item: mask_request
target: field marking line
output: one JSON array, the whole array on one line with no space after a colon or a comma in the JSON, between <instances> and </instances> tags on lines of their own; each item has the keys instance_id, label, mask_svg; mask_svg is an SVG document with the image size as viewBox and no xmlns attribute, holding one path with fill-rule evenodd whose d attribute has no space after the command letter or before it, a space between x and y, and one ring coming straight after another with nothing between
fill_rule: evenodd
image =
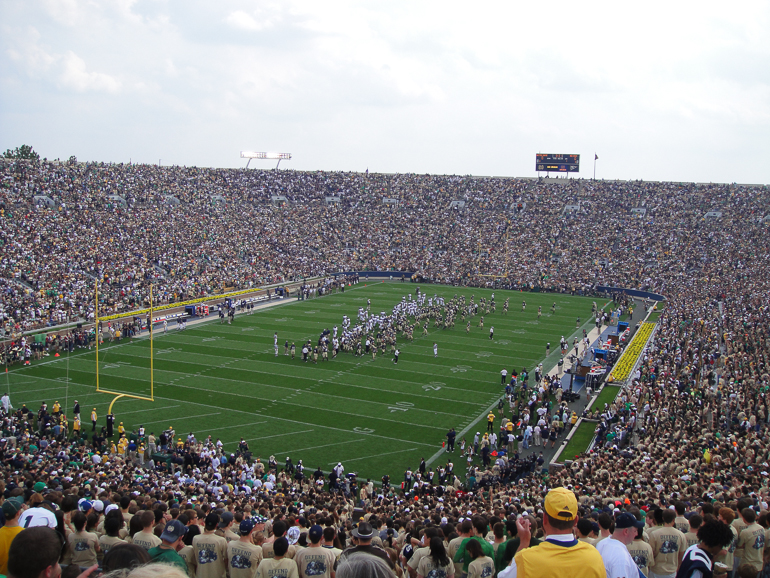
<instances>
[{"instance_id":1,"label":"field marking line","mask_svg":"<svg viewBox=\"0 0 770 578\"><path fill-rule=\"evenodd\" d=\"M461 438L469 431L491 411L494 411L500 398L498 397L489 407L486 412L482 414L474 420L460 432L455 435ZM567 340L579 334L582 336L582 329L587 325L596 323L590 318L586 322L574 331ZM425 464L429 465L438 458L441 454L446 452L446 448L443 447L427 460ZM543 360L545 371L545 361L557 351L554 351ZM601 308L603 309L612 301L609 301ZM553 371L553 366L549 371Z\"/></svg>"},{"instance_id":2,"label":"field marking line","mask_svg":"<svg viewBox=\"0 0 770 578\"><path fill-rule=\"evenodd\" d=\"M185 361L186 365L194 365L204 367L211 369L232 369L252 373L268 375L274 375L282 377L304 380L309 380L314 382L323 381L330 381L326 378L320 380L313 377L309 377L269 372L237 367L225 367L225 364L214 366L208 364ZM424 375L431 377L435 380L453 378L454 376L437 375L436 373L430 373L406 370L400 370L396 369L396 371L401 371L413 374ZM395 381L399 383L412 383L416 385L425 385L417 382L400 380L383 376L375 377L358 374L364 377L374 380L380 380ZM170 373L185 376L197 377L197 374L168 369L155 369L156 373ZM333 372L330 377L337 376L340 372L347 373L360 368L360 363L355 365L351 364L349 368L336 371L332 368L324 369ZM354 384L344 383L338 384L363 389L368 389L380 391L389 391L376 388L370 388ZM245 383L241 380L237 380L209 374L209 378L232 381L238 383ZM149 356L147 356L123 352L119 355L144 359L149 359ZM407 395L412 395L416 397L423 397L427 399L433 399L429 396L399 391L392 392ZM282 386L261 382L255 382L251 381L247 383L252 383L269 387L284 388ZM476 391L444 385L446 389L464 392ZM480 403L454 399L449 401L469 404L472 405L484 405ZM235 361L250 361L255 362L256 360L243 357L237 358L228 358ZM262 365L275 365L282 366L284 365L269 361L258 361ZM126 379L137 380L141 378L120 376ZM444 365L439 366L431 365L443 369L451 369ZM320 395L333 396L333 394L328 394L320 393ZM371 403L383 403L387 404L389 402L377 402L371 401ZM104 375L113 375L105 372ZM481 390L479 393L488 393ZM446 414L449 415L459 415L457 414Z\"/></svg>"},{"instance_id":3,"label":"field marking line","mask_svg":"<svg viewBox=\"0 0 770 578\"><path fill-rule=\"evenodd\" d=\"M216 413L200 414L201 415L188 416L184 419L192 419L196 418L207 417L221 414L221 412L214 412ZM169 421L169 420L174 418L167 418L163 420L159 420L151 422L143 422L142 425L161 423L165 423Z\"/></svg>"},{"instance_id":4,"label":"field marking line","mask_svg":"<svg viewBox=\"0 0 770 578\"><path fill-rule=\"evenodd\" d=\"M119 416L127 415L135 413L141 413L153 411L164 410L168 409L173 408L181 407L181 405L174 405L172 406L168 406L153 408L138 410L134 410L127 412L119 412ZM190 417L195 417L194 415ZM150 422L153 423L155 422Z\"/></svg>"},{"instance_id":5,"label":"field marking line","mask_svg":"<svg viewBox=\"0 0 770 578\"><path fill-rule=\"evenodd\" d=\"M248 427L261 424L267 423L267 421L263 421L261 422L254 422L243 424L239 424L221 427L213 429L207 430L206 434L214 431L220 431L226 429L231 429L237 427Z\"/></svg>"},{"instance_id":6,"label":"field marking line","mask_svg":"<svg viewBox=\"0 0 770 578\"><path fill-rule=\"evenodd\" d=\"M90 349L77 353L73 353L57 358L39 362L31 366L22 366L17 369L10 370L8 374L18 372L31 367L35 367L52 363L61 362L69 358L78 357L95 352ZM102 346L103 351L108 351L115 347L122 347L149 338L149 332L145 331L144 333L127 341L115 344L115 343L106 344ZM282 299L272 302L263 303L255 307L257 311L283 305L287 305L293 303L303 303L306 301L299 301L292 298ZM218 317L212 316L208 316L211 318L202 318L191 323L191 328L218 320ZM155 329L155 340L160 338L165 334L161 331ZM357 286L349 288L346 292L360 288ZM165 333L166 337L174 333Z\"/></svg>"},{"instance_id":7,"label":"field marking line","mask_svg":"<svg viewBox=\"0 0 770 578\"><path fill-rule=\"evenodd\" d=\"M357 458L347 459L344 460L346 463L354 461L369 459L374 457L390 455L409 451L413 451L419 449L415 447L413 448L407 448L407 449L390 452L371 455ZM331 462L326 465L335 465L339 462Z\"/></svg>"},{"instance_id":8,"label":"field marking line","mask_svg":"<svg viewBox=\"0 0 770 578\"><path fill-rule=\"evenodd\" d=\"M435 445L422 442L418 442L411 440L406 440L379 435L371 433L362 433L326 425L305 423L290 419L278 417L257 412L252 412L214 405L210 403L202 403L187 400L156 395L155 400L165 400L179 402L186 404L200 406L215 409L223 410L223 412L230 412L241 413L252 416L257 416L270 420L285 421L293 423L305 425L342 432L349 434L365 435L371 437L400 442L408 444L417 444L432 447ZM70 386L77 386L91 389L92 393L83 395L82 397L97 395L105 395L92 389L95 386L74 382L70 382ZM48 381L57 381L54 379L34 376L38 379ZM109 402L96 402L97 407L100 405L108 405ZM356 416L368 419L380 419L378 418L370 418L367 416ZM31 400L34 401L46 401L47 397L40 400ZM402 425L412 425L400 422L396 422ZM267 439L265 438L254 438L254 440L259 439ZM236 442L226 442L230 444ZM246 398L251 396L242 396Z\"/></svg>"},{"instance_id":9,"label":"field marking line","mask_svg":"<svg viewBox=\"0 0 770 578\"><path fill-rule=\"evenodd\" d=\"M444 430L444 427L426 425L387 419L386 418L369 416L332 409L317 407L313 408L319 411L325 411L335 413L341 413L345 415L373 420L384 421L404 426L408 426L420 428L426 428ZM257 397L250 395L225 392L220 392L216 390L207 390L179 384L161 384L162 385L169 385L172 387L177 387L199 391L205 391L240 397L244 397L257 400L278 403L301 408L312 409L306 405ZM348 398L344 398L355 403L356 400ZM184 400L175 400L179 402ZM421 410L425 412L430 410ZM458 415L456 414L447 414L450 415ZM409 409L416 409L410 407Z\"/></svg>"},{"instance_id":10,"label":"field marking line","mask_svg":"<svg viewBox=\"0 0 770 578\"><path fill-rule=\"evenodd\" d=\"M300 407L308 407L300 404L292 404L284 399L280 401L256 396L229 392L224 392L213 389L201 388L174 382L164 382L156 379L154 384L185 388L203 392L214 392L228 395L232 395L265 401L283 403ZM389 407L398 403L396 402L382 402L370 400L357 400L353 398L313 391L314 395L354 402L361 402ZM437 411L410 406L409 410L459 417L465 417L461 414ZM257 382L248 382L249 384L289 391L296 393L298 389L289 387ZM211 380L222 380L244 385L244 381L213 375L208 375L204 378ZM166 371L184 376L179 379L205 377L200 375L170 370L156 370L160 372ZM139 378L124 376L121 378L128 381L143 381ZM367 416L373 419L379 419L396 423L403 424L402 422ZM322 410L338 412L338 410L323 408L317 408ZM438 427L420 424L412 424L421 427ZM312 380L317 383L326 380ZM363 417L359 414L348 414ZM216 367L211 369L225 369ZM301 390L303 394L309 392Z\"/></svg>"},{"instance_id":11,"label":"field marking line","mask_svg":"<svg viewBox=\"0 0 770 578\"><path fill-rule=\"evenodd\" d=\"M67 386L66 382L61 385L48 388L41 389L25 390L24 391L25 394L31 393L35 393L43 391L50 391L58 389L65 389ZM12 392L15 396L19 394L21 392Z\"/></svg>"},{"instance_id":12,"label":"field marking line","mask_svg":"<svg viewBox=\"0 0 770 578\"><path fill-rule=\"evenodd\" d=\"M227 368L246 372L259 374L274 375L305 380L317 380L311 377L298 376L287 374L257 370L239 367L231 367ZM368 379L391 381L399 383L421 386L426 384L415 381L403 380L381 376L377 377L369 376L362 376ZM333 377L341 373L348 374L351 370L360 369L360 364L349 364L343 361L344 365L350 365L350 369L341 369L337 372L331 367L328 368L329 371L335 371ZM436 379L446 378L451 376L437 376L433 373L416 372L407 370L400 370L392 367L391 371L400 371L410 373L432 376ZM382 391L381 389L340 382L339 385ZM435 399L431 396L401 391L393 393L400 393L417 397L422 397L430 399ZM441 388L468 393L468 389L445 385ZM268 360L266 361L259 361L259 365L276 365L282 367L286 365ZM476 402L470 402L466 400L447 400L450 401L475 405L484 405ZM211 368L211 366L203 363L197 363L193 361L186 361L186 365L197 365ZM144 356L126 353L122 353L121 355L147 359L149 356ZM253 363L258 360L240 357L236 360ZM172 370L159 369L156 371L163 371L177 373L185 373ZM321 367L317 368L326 370L328 369ZM323 381L329 381L329 379L324 379Z\"/></svg>"},{"instance_id":13,"label":"field marking line","mask_svg":"<svg viewBox=\"0 0 770 578\"><path fill-rule=\"evenodd\" d=\"M310 429L311 430L294 431L277 434L269 436L263 436L256 438L248 438L244 441L256 441L278 437L298 434L309 433L316 430ZM224 446L231 443L237 443L241 440L236 440L232 441L222 442Z\"/></svg>"},{"instance_id":14,"label":"field marking line","mask_svg":"<svg viewBox=\"0 0 770 578\"><path fill-rule=\"evenodd\" d=\"M347 440L349 441L338 442L316 446L287 450L275 451L274 454L285 454L288 456L292 453L303 451L307 451L332 446L337 446L345 444L361 441L357 439Z\"/></svg>"},{"instance_id":15,"label":"field marking line","mask_svg":"<svg viewBox=\"0 0 770 578\"><path fill-rule=\"evenodd\" d=\"M29 366L22 366L17 369L11 370L7 373L12 374L24 371L23 370L58 362L62 362L68 359L80 357L87 354L94 354L94 350L88 349L90 350L85 350L78 353L74 353L70 354L66 357L62 355L58 358L50 359L46 361L41 361ZM117 348L132 344L132 340L127 342L108 345L106 348L102 346L105 351L109 351L113 348ZM24 373L20 374L24 376Z\"/></svg>"},{"instance_id":16,"label":"field marking line","mask_svg":"<svg viewBox=\"0 0 770 578\"><path fill-rule=\"evenodd\" d=\"M258 374L273 375L304 380L321 381L329 381L329 379L318 380L313 377L309 377L257 370L239 367L229 367L226 369L231 369ZM362 376L368 379L392 381L399 383L412 384L420 386L425 385L415 381L403 380L381 376L377 377L369 376ZM350 365L350 369L342 369L335 371L332 367L326 368L317 368L334 372L332 377L336 376L340 373L347 373L352 370L359 369L361 364L349 364L345 363L345 365ZM417 372L392 368L395 371L401 371L409 373L432 376L435 380L454 376L438 376L434 373ZM156 372L176 373L182 375L195 376L196 374L167 369L155 369ZM204 367L211 369L219 368L219 366L212 367L212 365L203 363L197 363L193 361L185 361L185 365L192 365ZM337 384L364 389L369 389L379 391L384 391L378 388L371 388L354 384L344 383ZM430 396L403 391L395 392L393 393L398 393L431 399L434 397ZM123 356L134 357L141 359L149 359L149 356L140 355L129 353L119 353ZM468 389L461 388L445 385L441 388L468 393ZM273 362L275 361L259 361L259 365L276 365L284 368L284 364ZM229 358L241 362L254 362L258 360L241 357L239 358ZM474 405L484 405L479 403L455 399L450 401ZM273 387L282 387L261 382L258 384ZM212 376L217 379L230 379L227 378ZM212 354L211 357L217 357ZM242 383L238 380L232 380ZM109 375L105 371L105 375Z\"/></svg>"},{"instance_id":17,"label":"field marking line","mask_svg":"<svg viewBox=\"0 0 770 578\"><path fill-rule=\"evenodd\" d=\"M30 404L37 402L50 402L50 397L43 398L36 398L24 401L23 404ZM92 402L91 406L92 405L99 407L102 405L108 406L110 402L106 401L107 402ZM83 394L85 395L78 396L84 399L89 399L93 394Z\"/></svg>"},{"instance_id":18,"label":"field marking line","mask_svg":"<svg viewBox=\"0 0 770 578\"><path fill-rule=\"evenodd\" d=\"M423 442L419 442L384 436L372 433L364 433L351 430L346 430L332 426L329 426L317 424L308 424L294 420L261 414L257 413L260 417L264 417L280 421L287 421L293 423L302 423L302 425L314 425L317 427L343 432L349 434L362 435L384 439L390 441L394 441L410 444L426 445L424 446L434 447L434 444L430 444Z\"/></svg>"}]
</instances>

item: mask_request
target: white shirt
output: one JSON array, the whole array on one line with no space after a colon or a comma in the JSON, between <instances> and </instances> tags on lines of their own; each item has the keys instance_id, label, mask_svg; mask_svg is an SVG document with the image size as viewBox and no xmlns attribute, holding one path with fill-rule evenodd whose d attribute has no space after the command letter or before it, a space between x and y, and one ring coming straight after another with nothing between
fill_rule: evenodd
<instances>
[{"instance_id":1,"label":"white shirt","mask_svg":"<svg viewBox=\"0 0 770 578\"><path fill-rule=\"evenodd\" d=\"M606 571L607 578L636 578L639 574L638 568L625 545L618 540L610 537L599 542L596 547L603 559Z\"/></svg>"}]
</instances>

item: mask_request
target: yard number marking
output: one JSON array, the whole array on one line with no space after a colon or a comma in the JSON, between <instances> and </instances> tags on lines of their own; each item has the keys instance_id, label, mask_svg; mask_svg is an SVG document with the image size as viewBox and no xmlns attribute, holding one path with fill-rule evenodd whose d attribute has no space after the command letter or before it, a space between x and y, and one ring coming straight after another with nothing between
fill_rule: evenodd
<instances>
[{"instance_id":1,"label":"yard number marking","mask_svg":"<svg viewBox=\"0 0 770 578\"><path fill-rule=\"evenodd\" d=\"M408 411L414 404L407 402L398 402L393 406L389 406L390 412L392 413L398 411Z\"/></svg>"}]
</instances>

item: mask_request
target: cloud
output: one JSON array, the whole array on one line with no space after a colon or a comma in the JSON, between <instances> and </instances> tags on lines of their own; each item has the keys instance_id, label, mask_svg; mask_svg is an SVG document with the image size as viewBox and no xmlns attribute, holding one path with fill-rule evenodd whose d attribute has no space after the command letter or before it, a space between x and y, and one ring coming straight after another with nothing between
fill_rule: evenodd
<instances>
[{"instance_id":1,"label":"cloud","mask_svg":"<svg viewBox=\"0 0 770 578\"><path fill-rule=\"evenodd\" d=\"M231 26L239 29L256 31L264 29L265 25L257 22L253 17L244 11L239 10L231 13L225 18L225 22Z\"/></svg>"},{"instance_id":2,"label":"cloud","mask_svg":"<svg viewBox=\"0 0 770 578\"><path fill-rule=\"evenodd\" d=\"M61 66L62 70L59 79L59 84L64 87L80 92L96 91L114 93L119 91L121 84L119 80L107 74L96 72L91 72L87 70L85 61L72 51L68 51L61 59Z\"/></svg>"},{"instance_id":3,"label":"cloud","mask_svg":"<svg viewBox=\"0 0 770 578\"><path fill-rule=\"evenodd\" d=\"M240 166L237 148L279 148L295 152L292 168L387 168L394 171L532 175L535 151L591 154L597 148L604 176L736 181L767 181L767 163L746 163L746 151L756 151L757 160L768 156L767 130L770 125L770 45L766 40L770 11L766 0L748 0L744 10L730 11L708 0L696 10L656 0L642 12L632 6L603 0L584 6L517 3L491 2L482 9L455 1L366 3L343 0L231 0L225 4L194 0L181 4L164 0L5 0L0 3L0 105L0 125L9 139L27 143L31 116L43 127L58 126L61 137L41 128L36 147L51 157L91 151L108 161L158 157L181 164ZM665 144L677 159L674 167L658 160ZM109 138L99 138L105 124L114 126Z\"/></svg>"},{"instance_id":4,"label":"cloud","mask_svg":"<svg viewBox=\"0 0 770 578\"><path fill-rule=\"evenodd\" d=\"M255 16L243 10L237 10L230 13L224 18L224 22L237 29L248 31L260 31L268 29L276 25L281 19L280 14L274 10L259 10L255 11Z\"/></svg>"}]
</instances>

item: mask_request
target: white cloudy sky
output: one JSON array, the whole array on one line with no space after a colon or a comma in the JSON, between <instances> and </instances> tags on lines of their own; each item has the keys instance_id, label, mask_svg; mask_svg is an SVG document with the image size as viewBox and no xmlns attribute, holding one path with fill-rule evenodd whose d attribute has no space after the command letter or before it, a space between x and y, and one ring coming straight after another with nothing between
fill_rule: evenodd
<instances>
[{"instance_id":1,"label":"white cloudy sky","mask_svg":"<svg viewBox=\"0 0 770 578\"><path fill-rule=\"evenodd\" d=\"M42 156L87 160L156 162L204 166L243 166L239 150L292 152L285 168L533 176L536 152L581 153L582 177L591 177L594 151L599 155L597 178L770 183L770 5L767 1L725 2L509 2L286 0L281 1L49 0L0 0L0 149L31 143Z\"/></svg>"}]
</instances>

